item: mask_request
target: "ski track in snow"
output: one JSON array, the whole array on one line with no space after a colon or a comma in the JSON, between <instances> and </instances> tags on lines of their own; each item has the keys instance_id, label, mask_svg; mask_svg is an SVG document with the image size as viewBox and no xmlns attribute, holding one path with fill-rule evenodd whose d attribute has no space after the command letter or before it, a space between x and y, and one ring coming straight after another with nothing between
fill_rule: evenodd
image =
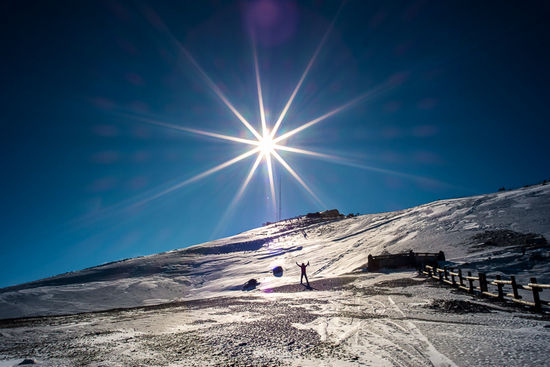
<instances>
[{"instance_id":1,"label":"ski track in snow","mask_svg":"<svg viewBox=\"0 0 550 367\"><path fill-rule=\"evenodd\" d=\"M406 321L406 324L411 332L417 336L418 340L420 340L427 344L427 348L429 355L429 357L434 366L439 367L457 367L457 365L446 356L438 351L420 331L416 327L411 321ZM390 296L388 296L388 300L403 317L406 317L402 310L401 310Z\"/></svg>"},{"instance_id":2,"label":"ski track in snow","mask_svg":"<svg viewBox=\"0 0 550 367\"><path fill-rule=\"evenodd\" d=\"M394 320L383 318L379 320L373 319L368 320L348 318L320 318L307 325L294 325L299 328L311 328L319 333L320 340L324 342L329 341L336 345L344 344L355 353L368 360L377 359L377 365L406 366L423 366L432 365L438 367L456 367L457 365L446 356L438 351L411 321L407 320L405 314L396 304L389 295L386 304L378 300L368 300L383 306L385 311L391 310L403 319L399 320Z\"/></svg>"}]
</instances>

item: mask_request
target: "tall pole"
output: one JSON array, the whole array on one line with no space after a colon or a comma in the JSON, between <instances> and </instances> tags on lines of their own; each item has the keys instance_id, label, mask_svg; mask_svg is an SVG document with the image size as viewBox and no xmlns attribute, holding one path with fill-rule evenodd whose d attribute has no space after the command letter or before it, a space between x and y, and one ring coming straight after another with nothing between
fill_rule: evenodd
<instances>
[{"instance_id":1,"label":"tall pole","mask_svg":"<svg viewBox=\"0 0 550 367\"><path fill-rule=\"evenodd\" d=\"M282 199L282 190L281 179L281 175L279 175L279 202L278 217L278 221L282 220L281 219L281 215Z\"/></svg>"}]
</instances>

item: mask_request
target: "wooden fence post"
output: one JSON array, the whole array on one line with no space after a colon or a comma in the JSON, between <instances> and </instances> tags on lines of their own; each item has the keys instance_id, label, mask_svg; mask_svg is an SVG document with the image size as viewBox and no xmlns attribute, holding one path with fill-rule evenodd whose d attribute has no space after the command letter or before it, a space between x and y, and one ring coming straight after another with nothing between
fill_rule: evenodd
<instances>
[{"instance_id":1,"label":"wooden fence post","mask_svg":"<svg viewBox=\"0 0 550 367\"><path fill-rule=\"evenodd\" d=\"M518 292L518 287L515 278L515 276L510 276L511 280L511 288L512 286L513 295L515 299L520 299L521 297Z\"/></svg>"},{"instance_id":2,"label":"wooden fence post","mask_svg":"<svg viewBox=\"0 0 550 367\"><path fill-rule=\"evenodd\" d=\"M445 280L449 281L447 280L449 280L448 277L448 268L446 267L444 267L444 276Z\"/></svg>"},{"instance_id":3,"label":"wooden fence post","mask_svg":"<svg viewBox=\"0 0 550 367\"><path fill-rule=\"evenodd\" d=\"M478 275L479 279L479 283L480 291L481 293L486 292L487 292L487 287L486 274L484 273L479 272Z\"/></svg>"},{"instance_id":4,"label":"wooden fence post","mask_svg":"<svg viewBox=\"0 0 550 367\"><path fill-rule=\"evenodd\" d=\"M452 286L455 287L456 287L456 282L454 272L453 270L455 269L451 269L451 276Z\"/></svg>"},{"instance_id":5,"label":"wooden fence post","mask_svg":"<svg viewBox=\"0 0 550 367\"><path fill-rule=\"evenodd\" d=\"M427 267L428 271L428 274L429 278L432 278L432 269L431 267Z\"/></svg>"},{"instance_id":6,"label":"wooden fence post","mask_svg":"<svg viewBox=\"0 0 550 367\"><path fill-rule=\"evenodd\" d=\"M497 282L498 294L498 298L499 300L503 300L504 296L503 289L503 284ZM500 275L496 275L496 281L501 280L501 276Z\"/></svg>"},{"instance_id":7,"label":"wooden fence post","mask_svg":"<svg viewBox=\"0 0 550 367\"><path fill-rule=\"evenodd\" d=\"M462 288L464 285L463 281L463 277L461 269L458 269L459 279L459 283Z\"/></svg>"},{"instance_id":8,"label":"wooden fence post","mask_svg":"<svg viewBox=\"0 0 550 367\"><path fill-rule=\"evenodd\" d=\"M442 271L438 271L442 269L437 269L439 277L439 281L443 282L443 273Z\"/></svg>"},{"instance_id":9,"label":"wooden fence post","mask_svg":"<svg viewBox=\"0 0 550 367\"><path fill-rule=\"evenodd\" d=\"M468 276L469 288L469 293L474 293L474 288L473 284L474 280L472 278L471 280L472 274L469 270L468 272Z\"/></svg>"},{"instance_id":10,"label":"wooden fence post","mask_svg":"<svg viewBox=\"0 0 550 367\"><path fill-rule=\"evenodd\" d=\"M531 286L533 294L533 298L535 305L535 310L540 312L541 310L541 301L539 295L540 290L541 292L541 288L537 287ZM536 278L532 277L531 279L530 277L530 283L535 284L537 283Z\"/></svg>"}]
</instances>

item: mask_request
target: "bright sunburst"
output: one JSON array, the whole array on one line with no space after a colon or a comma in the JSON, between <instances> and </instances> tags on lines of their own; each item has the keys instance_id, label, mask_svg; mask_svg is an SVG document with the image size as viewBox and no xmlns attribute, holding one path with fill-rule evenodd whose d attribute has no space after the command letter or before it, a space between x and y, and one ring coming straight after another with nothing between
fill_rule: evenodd
<instances>
[{"instance_id":1,"label":"bright sunburst","mask_svg":"<svg viewBox=\"0 0 550 367\"><path fill-rule=\"evenodd\" d=\"M261 149L261 152L265 155L271 154L275 148L273 140L269 134L267 134L259 141L259 145Z\"/></svg>"},{"instance_id":2,"label":"bright sunburst","mask_svg":"<svg viewBox=\"0 0 550 367\"><path fill-rule=\"evenodd\" d=\"M341 6L318 45L285 105L272 127L267 121L265 111L262 92L262 88L255 37L251 34L252 52L259 110L261 131L257 131L249 121L239 112L186 48L172 34L164 24L161 28L171 40L185 58L193 65L204 81L230 111L255 138L254 140L211 132L141 117L137 119L145 122L156 125L251 146L250 150L240 155L186 180L153 195L137 204L141 204L157 198L191 183L195 182L247 158L253 156L257 156L241 186L229 206L228 211L239 201L260 164L264 163L267 169L272 203L275 209L275 190L273 173L275 161L287 171L318 203L322 205L321 201L300 176L281 156L277 151L283 151L334 160L341 161L338 157L295 147L288 146L286 142L289 138L318 123L367 98L376 95L387 88L389 84L384 84L358 96L350 101L331 110L316 118L302 124L298 127L277 136L277 134L293 102L332 29L340 11Z\"/></svg>"}]
</instances>

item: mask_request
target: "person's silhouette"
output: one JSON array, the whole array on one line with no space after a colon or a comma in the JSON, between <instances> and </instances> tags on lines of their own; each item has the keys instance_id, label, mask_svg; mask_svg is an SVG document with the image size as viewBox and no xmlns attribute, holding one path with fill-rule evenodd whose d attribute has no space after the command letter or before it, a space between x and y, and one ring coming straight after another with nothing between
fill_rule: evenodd
<instances>
[{"instance_id":1,"label":"person's silhouette","mask_svg":"<svg viewBox=\"0 0 550 367\"><path fill-rule=\"evenodd\" d=\"M303 263L301 265L296 262L296 265L301 268L301 276L300 281L302 285L303 283L303 278L305 277L307 284L308 289L310 286L307 276L306 271L306 267L310 265L308 260L308 262L307 265Z\"/></svg>"}]
</instances>

